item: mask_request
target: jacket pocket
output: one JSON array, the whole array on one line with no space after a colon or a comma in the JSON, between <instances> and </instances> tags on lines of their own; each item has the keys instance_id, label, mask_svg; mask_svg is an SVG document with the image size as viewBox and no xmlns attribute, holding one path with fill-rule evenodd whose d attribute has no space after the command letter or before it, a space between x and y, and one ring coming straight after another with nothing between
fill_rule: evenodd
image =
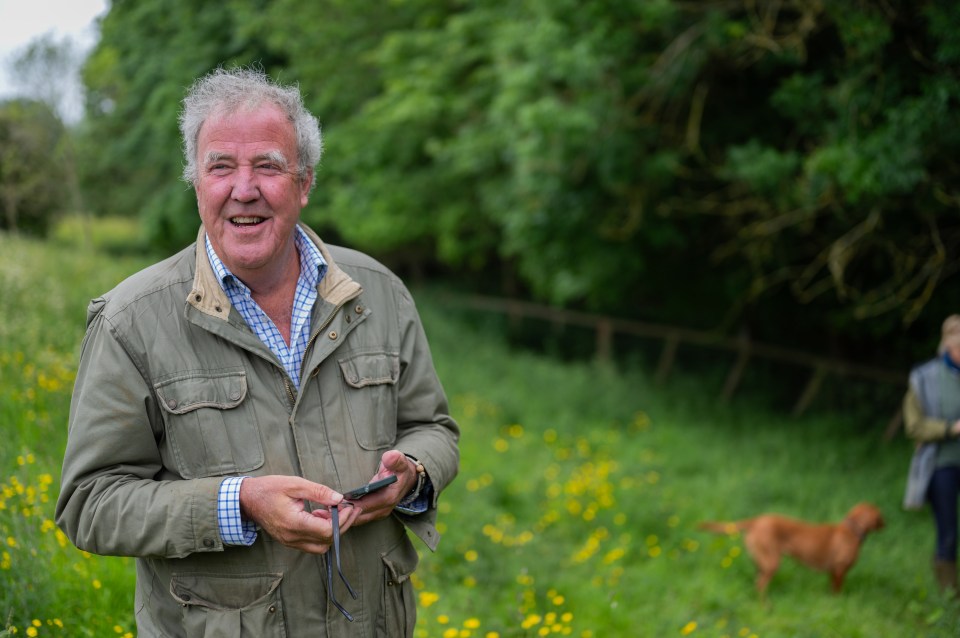
<instances>
[{"instance_id":1,"label":"jacket pocket","mask_svg":"<svg viewBox=\"0 0 960 638\"><path fill-rule=\"evenodd\" d=\"M344 388L346 403L358 442L363 449L376 450L392 445L396 438L397 386L400 368L399 354L390 352L369 352L355 354L338 360L345 384Z\"/></svg>"},{"instance_id":2,"label":"jacket pocket","mask_svg":"<svg viewBox=\"0 0 960 638\"><path fill-rule=\"evenodd\" d=\"M200 573L173 574L170 592L182 608L182 624L186 638L238 638L249 637L282 638L286 635L282 604L278 590L283 574L241 574L228 576Z\"/></svg>"},{"instance_id":3,"label":"jacket pocket","mask_svg":"<svg viewBox=\"0 0 960 638\"><path fill-rule=\"evenodd\" d=\"M405 537L401 542L389 551L381 555L383 566L383 594L377 621L377 638L412 637L416 622L415 594L410 577L415 570L419 559L415 549Z\"/></svg>"},{"instance_id":4,"label":"jacket pocket","mask_svg":"<svg viewBox=\"0 0 960 638\"><path fill-rule=\"evenodd\" d=\"M246 372L242 367L216 370L194 370L175 373L160 380L154 386L164 417L167 437L180 474L186 479L249 472L263 465L264 457L256 413L251 401L246 401L247 393Z\"/></svg>"}]
</instances>

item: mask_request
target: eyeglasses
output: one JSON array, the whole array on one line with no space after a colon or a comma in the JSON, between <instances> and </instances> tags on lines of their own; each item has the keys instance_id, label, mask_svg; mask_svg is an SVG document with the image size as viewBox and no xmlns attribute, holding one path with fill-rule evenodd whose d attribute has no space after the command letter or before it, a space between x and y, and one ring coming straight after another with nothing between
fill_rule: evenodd
<instances>
[{"instance_id":1,"label":"eyeglasses","mask_svg":"<svg viewBox=\"0 0 960 638\"><path fill-rule=\"evenodd\" d=\"M347 580L342 571L340 559L340 542L339 513L338 506L330 506L333 540L332 551L327 553L326 557L327 579L327 591L329 600L345 617L348 621L353 622L354 618L337 600L334 593L333 568L333 560L335 560L338 574L341 579L354 600L358 599L358 595ZM333 558L330 557L332 552Z\"/></svg>"}]
</instances>

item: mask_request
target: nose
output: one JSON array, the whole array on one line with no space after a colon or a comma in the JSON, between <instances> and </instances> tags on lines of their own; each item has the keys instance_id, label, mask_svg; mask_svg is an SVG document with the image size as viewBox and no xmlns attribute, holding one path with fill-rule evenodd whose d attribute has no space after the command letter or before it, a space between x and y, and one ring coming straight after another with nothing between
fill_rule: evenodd
<instances>
[{"instance_id":1,"label":"nose","mask_svg":"<svg viewBox=\"0 0 960 638\"><path fill-rule=\"evenodd\" d=\"M259 198L260 194L258 179L254 170L248 166L242 166L236 171L231 196L234 200L241 202L249 202L254 201Z\"/></svg>"}]
</instances>

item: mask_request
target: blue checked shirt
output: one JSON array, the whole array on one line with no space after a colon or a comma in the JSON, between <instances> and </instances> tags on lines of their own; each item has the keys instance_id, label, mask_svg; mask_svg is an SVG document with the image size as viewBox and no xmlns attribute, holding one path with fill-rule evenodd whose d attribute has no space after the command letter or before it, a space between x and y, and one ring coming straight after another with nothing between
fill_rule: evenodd
<instances>
[{"instance_id":1,"label":"blue checked shirt","mask_svg":"<svg viewBox=\"0 0 960 638\"><path fill-rule=\"evenodd\" d=\"M310 315L317 297L317 285L326 273L327 265L316 246L312 243L301 228L297 225L295 239L300 261L300 274L296 289L291 319L289 347L284 340L278 328L253 299L250 289L231 273L216 254L208 236L206 240L206 249L211 264L224 291L232 304L259 338L264 342L277 357L295 386L299 388L303 357L310 335Z\"/></svg>"},{"instance_id":2,"label":"blue checked shirt","mask_svg":"<svg viewBox=\"0 0 960 638\"><path fill-rule=\"evenodd\" d=\"M317 286L326 273L327 265L319 250L298 225L296 229L295 240L300 262L300 271L292 311L289 346L284 340L278 328L253 299L250 289L231 273L216 253L208 237L204 240L208 258L220 284L231 304L265 345L274 353L295 386L299 388L303 357L310 335L310 317L317 298ZM228 477L221 484L218 495L218 522L222 539L225 545L252 545L258 536L255 522L243 520L240 512L239 493L243 477ZM410 514L420 513L427 510L432 487L428 481L418 498L403 500L397 510Z\"/></svg>"}]
</instances>

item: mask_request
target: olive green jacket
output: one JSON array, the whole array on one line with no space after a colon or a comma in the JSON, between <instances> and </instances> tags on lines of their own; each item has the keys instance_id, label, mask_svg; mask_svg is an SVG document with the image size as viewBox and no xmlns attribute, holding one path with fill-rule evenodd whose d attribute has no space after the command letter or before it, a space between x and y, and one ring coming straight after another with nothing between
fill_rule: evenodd
<instances>
[{"instance_id":1,"label":"olive green jacket","mask_svg":"<svg viewBox=\"0 0 960 638\"><path fill-rule=\"evenodd\" d=\"M73 398L56 522L79 548L98 554L138 556L135 607L139 637L411 636L416 617L410 577L419 558L405 530L409 529L434 550L439 539L435 527L436 495L427 512L416 516L399 515L347 530L342 539L341 562L345 575L361 597L354 601L342 586L334 593L356 619L350 624L327 600L325 556L302 553L280 544L261 531L253 547L223 546L218 529L217 494L223 476L296 475L343 491L363 484L375 475L382 452L396 448L422 461L438 495L458 473L458 427L451 417L413 301L401 281L376 261L355 251L326 245L305 228L329 264L320 283L298 392L276 358L243 321L217 282L204 249L202 227L196 244L126 280L109 293L91 302Z\"/></svg>"}]
</instances>

